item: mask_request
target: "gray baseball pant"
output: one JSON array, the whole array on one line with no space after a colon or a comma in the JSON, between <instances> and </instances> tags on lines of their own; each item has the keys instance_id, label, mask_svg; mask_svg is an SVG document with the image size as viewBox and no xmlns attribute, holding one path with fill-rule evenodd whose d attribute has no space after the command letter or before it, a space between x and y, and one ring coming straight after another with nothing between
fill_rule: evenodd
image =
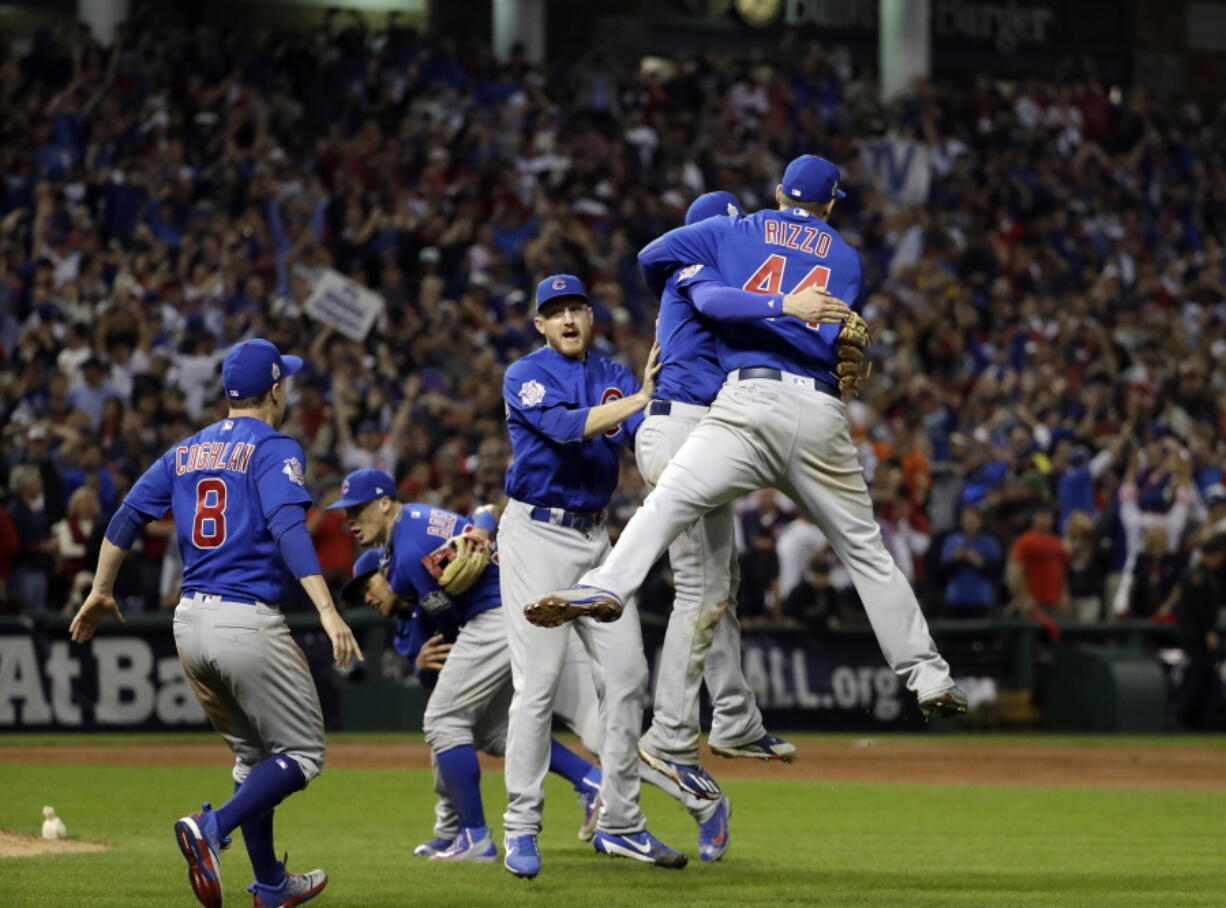
<instances>
[{"instance_id":1,"label":"gray baseball pant","mask_svg":"<svg viewBox=\"0 0 1226 908\"><path fill-rule=\"evenodd\" d=\"M624 598L635 594L654 562L682 531L702 516L747 492L774 487L792 498L825 535L852 577L887 662L922 700L953 687L948 664L937 651L915 595L884 546L849 429L846 406L839 399L814 390L813 379L784 373L784 381L764 379L736 380L734 373L722 388L711 409L665 469L658 484L624 530L609 559L583 576L579 583L609 590Z\"/></svg>"},{"instance_id":2,"label":"gray baseball pant","mask_svg":"<svg viewBox=\"0 0 1226 908\"><path fill-rule=\"evenodd\" d=\"M649 750L675 762L698 764L700 725L700 687L705 679L713 705L710 739L715 746L736 747L761 738L766 732L754 695L741 668L739 625L735 610L739 575L730 502L711 510L682 531L668 548L676 592L657 672L652 725L640 742ZM710 408L673 402L670 415L648 415L635 438L638 467L650 489L656 485L668 464Z\"/></svg>"},{"instance_id":3,"label":"gray baseball pant","mask_svg":"<svg viewBox=\"0 0 1226 908\"><path fill-rule=\"evenodd\" d=\"M287 755L300 765L307 783L321 772L324 761L324 725L318 697L304 654L293 640L281 611L271 605L224 601L219 596L184 595L175 611L172 630L185 673L210 721L236 756L233 778L240 785L254 766L272 755Z\"/></svg>"},{"instance_id":4,"label":"gray baseball pant","mask_svg":"<svg viewBox=\"0 0 1226 908\"><path fill-rule=\"evenodd\" d=\"M552 717L570 643L567 627L541 628L528 623L522 608L535 597L573 583L580 574L596 566L611 548L603 526L581 531L531 519L529 505L510 499L500 520L499 543L502 600L505 607L515 692L510 710L505 770L509 803L503 822L508 835L539 834L544 798L543 783L548 770ZM639 806L640 777L635 747L641 731L648 672L635 601L629 597L621 620L604 624L583 617L571 624L603 678L602 806L598 827L613 834L636 833L647 825Z\"/></svg>"},{"instance_id":5,"label":"gray baseball pant","mask_svg":"<svg viewBox=\"0 0 1226 908\"><path fill-rule=\"evenodd\" d=\"M505 608L485 611L463 626L426 707L426 736L434 754L469 742L479 750L493 756L505 756L510 706L513 694ZM599 758L603 742L603 710L598 689L603 690L603 680L574 631L566 627L567 647L552 712L580 737L584 747ZM640 776L680 801L699 823L710 817L713 802L701 801L684 792L669 778L640 763ZM434 787L436 795L434 835L451 840L459 834L459 821L435 766Z\"/></svg>"}]
</instances>

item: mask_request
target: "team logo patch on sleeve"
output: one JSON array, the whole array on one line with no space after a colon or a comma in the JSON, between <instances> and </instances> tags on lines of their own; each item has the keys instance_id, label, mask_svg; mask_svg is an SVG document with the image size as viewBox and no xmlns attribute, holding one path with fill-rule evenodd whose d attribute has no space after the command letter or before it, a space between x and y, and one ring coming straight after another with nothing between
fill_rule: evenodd
<instances>
[{"instance_id":1,"label":"team logo patch on sleeve","mask_svg":"<svg viewBox=\"0 0 1226 908\"><path fill-rule=\"evenodd\" d=\"M703 264L693 264L681 269L678 273L678 281L684 281L693 277L701 271L704 266Z\"/></svg>"},{"instance_id":2,"label":"team logo patch on sleeve","mask_svg":"<svg viewBox=\"0 0 1226 908\"><path fill-rule=\"evenodd\" d=\"M538 405L544 400L546 393L546 389L539 381L533 380L529 380L522 385L518 393L522 403L526 407L530 407Z\"/></svg>"},{"instance_id":3,"label":"team logo patch on sleeve","mask_svg":"<svg viewBox=\"0 0 1226 908\"><path fill-rule=\"evenodd\" d=\"M304 469L302 463L296 458L291 457L284 460L284 464L282 471L290 481L301 486L305 485Z\"/></svg>"}]
</instances>

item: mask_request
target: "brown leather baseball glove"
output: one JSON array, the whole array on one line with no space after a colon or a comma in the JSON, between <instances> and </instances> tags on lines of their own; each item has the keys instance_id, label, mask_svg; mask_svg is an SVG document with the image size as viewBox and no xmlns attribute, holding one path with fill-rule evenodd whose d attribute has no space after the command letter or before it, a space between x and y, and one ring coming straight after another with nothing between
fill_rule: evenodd
<instances>
[{"instance_id":1,"label":"brown leather baseball glove","mask_svg":"<svg viewBox=\"0 0 1226 908\"><path fill-rule=\"evenodd\" d=\"M860 386L871 374L871 361L866 361L866 353L872 341L868 326L860 315L854 312L844 320L838 339L838 355L839 359L836 369L840 391L846 393L857 394Z\"/></svg>"}]
</instances>

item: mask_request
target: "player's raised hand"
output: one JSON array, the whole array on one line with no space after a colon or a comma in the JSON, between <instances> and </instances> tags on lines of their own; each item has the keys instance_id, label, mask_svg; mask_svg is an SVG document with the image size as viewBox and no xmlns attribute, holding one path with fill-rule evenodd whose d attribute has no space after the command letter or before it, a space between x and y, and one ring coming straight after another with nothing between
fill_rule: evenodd
<instances>
[{"instance_id":1,"label":"player's raised hand","mask_svg":"<svg viewBox=\"0 0 1226 908\"><path fill-rule=\"evenodd\" d=\"M334 609L321 612L321 623L333 646L333 657L336 664L342 669L348 669L355 658L359 661L364 661L364 656L351 630L347 624Z\"/></svg>"},{"instance_id":2,"label":"player's raised hand","mask_svg":"<svg viewBox=\"0 0 1226 908\"><path fill-rule=\"evenodd\" d=\"M852 313L847 303L811 285L803 290L784 296L783 311L785 315L792 316L808 323L840 323Z\"/></svg>"},{"instance_id":3,"label":"player's raised hand","mask_svg":"<svg viewBox=\"0 0 1226 908\"><path fill-rule=\"evenodd\" d=\"M72 642L84 643L91 639L102 619L109 614L114 616L120 623L124 623L125 619L120 611L116 599L111 595L92 590L72 620L69 630Z\"/></svg>"},{"instance_id":4,"label":"player's raised hand","mask_svg":"<svg viewBox=\"0 0 1226 908\"><path fill-rule=\"evenodd\" d=\"M445 641L442 634L436 634L423 644L416 659L416 665L419 670L428 671L437 671L442 669L453 646Z\"/></svg>"},{"instance_id":5,"label":"player's raised hand","mask_svg":"<svg viewBox=\"0 0 1226 908\"><path fill-rule=\"evenodd\" d=\"M653 342L643 374L641 393L644 395L645 399L650 400L654 395L657 377L661 367L658 361L659 355L659 343Z\"/></svg>"}]
</instances>

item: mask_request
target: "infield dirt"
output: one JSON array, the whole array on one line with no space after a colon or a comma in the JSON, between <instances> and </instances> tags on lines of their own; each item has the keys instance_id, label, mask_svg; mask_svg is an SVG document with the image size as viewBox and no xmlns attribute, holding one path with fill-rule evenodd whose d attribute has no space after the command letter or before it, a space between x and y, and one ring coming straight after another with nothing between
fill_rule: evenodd
<instances>
[{"instance_id":1,"label":"infield dirt","mask_svg":"<svg viewBox=\"0 0 1226 908\"><path fill-rule=\"evenodd\" d=\"M704 753L704 766L718 778L753 778L806 781L962 784L1000 786L1040 786L1148 790L1226 790L1226 752L1216 748L1123 746L1109 747L1031 743L1020 745L981 743L969 748L955 739L948 744L893 741L887 737L797 742L797 760L790 764L769 764L752 760L726 760ZM206 766L224 764L233 758L220 740L215 744L108 744L8 745L0 748L0 763L148 766ZM339 742L328 745L328 768L373 769L430 769L429 749L423 744L411 742ZM500 771L502 761L482 757L486 771Z\"/></svg>"}]
</instances>

